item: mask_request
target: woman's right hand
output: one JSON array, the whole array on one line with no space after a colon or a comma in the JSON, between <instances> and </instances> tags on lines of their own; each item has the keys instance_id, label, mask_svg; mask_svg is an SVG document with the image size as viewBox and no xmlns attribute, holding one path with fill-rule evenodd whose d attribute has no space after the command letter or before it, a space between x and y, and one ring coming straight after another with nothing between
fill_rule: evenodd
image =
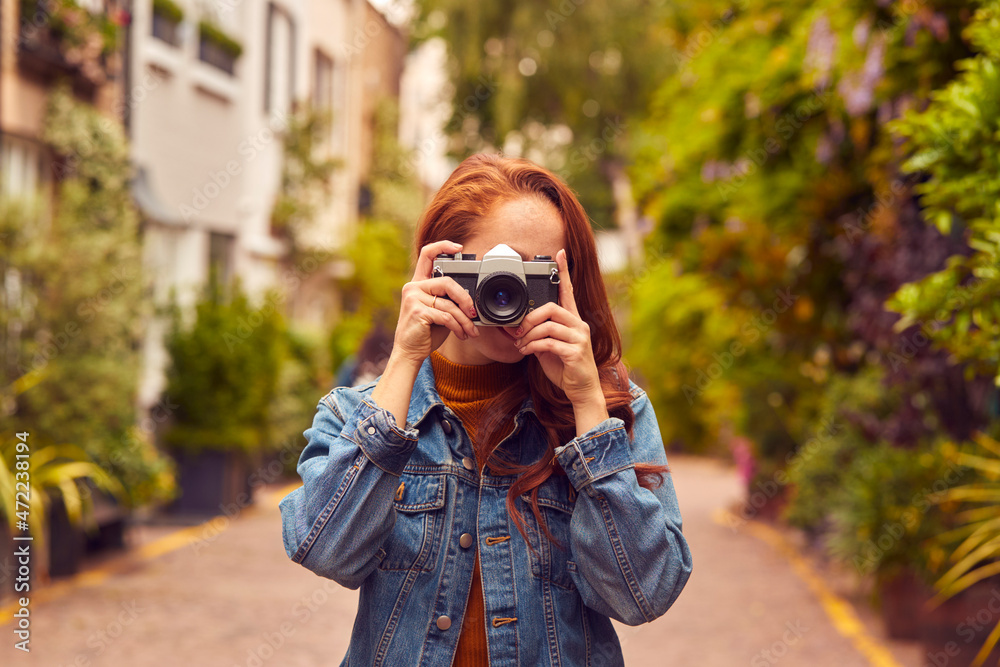
<instances>
[{"instance_id":1,"label":"woman's right hand","mask_svg":"<svg viewBox=\"0 0 1000 667\"><path fill-rule=\"evenodd\" d=\"M439 241L421 247L413 278L403 286L399 318L394 337L393 355L398 354L418 365L431 353L441 345L451 332L463 341L479 333L471 318L475 316L475 308L471 295L449 276L434 278L432 274L433 261L439 253L453 254L461 250L463 245L449 241Z\"/></svg>"}]
</instances>

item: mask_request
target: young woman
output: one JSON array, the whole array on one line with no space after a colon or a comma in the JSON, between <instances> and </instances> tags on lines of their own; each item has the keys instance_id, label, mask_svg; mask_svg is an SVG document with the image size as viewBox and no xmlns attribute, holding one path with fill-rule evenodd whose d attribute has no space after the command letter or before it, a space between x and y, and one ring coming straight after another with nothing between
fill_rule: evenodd
<instances>
[{"instance_id":1,"label":"young woman","mask_svg":"<svg viewBox=\"0 0 1000 667\"><path fill-rule=\"evenodd\" d=\"M404 286L394 344L383 374L365 386L335 388L321 400L297 468L305 484L281 501L284 546L291 560L360 593L359 608L344 666L622 666L621 646L609 618L632 626L654 620L669 609L689 578L692 563L654 411L646 394L629 379L620 358L621 343L598 267L594 236L582 207L569 189L552 173L526 160L479 154L464 161L437 193L419 222L414 279ZM512 326L482 326L473 297L449 275L433 276L432 265L438 254L474 253L477 259L503 243L528 260L548 254L558 266L558 301L538 305Z\"/></svg>"}]
</instances>

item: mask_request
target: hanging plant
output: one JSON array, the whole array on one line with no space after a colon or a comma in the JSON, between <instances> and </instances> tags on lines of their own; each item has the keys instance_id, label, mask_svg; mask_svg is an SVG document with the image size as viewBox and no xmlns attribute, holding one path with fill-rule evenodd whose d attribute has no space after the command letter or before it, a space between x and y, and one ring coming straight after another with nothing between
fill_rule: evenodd
<instances>
[{"instance_id":1,"label":"hanging plant","mask_svg":"<svg viewBox=\"0 0 1000 667\"><path fill-rule=\"evenodd\" d=\"M60 50L68 55L82 49L88 55L107 55L117 50L120 44L120 27L130 22L130 15L125 11L92 13L73 0L23 0L21 4L22 25L37 28L46 26L50 34L60 42Z\"/></svg>"}]
</instances>

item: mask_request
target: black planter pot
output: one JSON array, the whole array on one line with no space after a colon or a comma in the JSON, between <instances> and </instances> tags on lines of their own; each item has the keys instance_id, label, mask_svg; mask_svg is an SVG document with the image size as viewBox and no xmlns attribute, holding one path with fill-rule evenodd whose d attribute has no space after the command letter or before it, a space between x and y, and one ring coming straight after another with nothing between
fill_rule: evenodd
<instances>
[{"instance_id":1,"label":"black planter pot","mask_svg":"<svg viewBox=\"0 0 1000 667\"><path fill-rule=\"evenodd\" d=\"M14 597L18 563L14 555L15 543L11 535L6 519L0 520L0 547L2 551L0 555L0 604L10 598Z\"/></svg>"},{"instance_id":2,"label":"black planter pot","mask_svg":"<svg viewBox=\"0 0 1000 667\"><path fill-rule=\"evenodd\" d=\"M86 534L86 550L88 554L108 550L123 550L126 546L125 534L131 516L129 510L121 504L114 497L99 489L91 483L90 490L92 505L93 519L96 529Z\"/></svg>"},{"instance_id":3,"label":"black planter pot","mask_svg":"<svg viewBox=\"0 0 1000 667\"><path fill-rule=\"evenodd\" d=\"M888 636L895 639L918 640L922 638L928 615L925 605L933 595L933 590L910 570L904 570L895 576L879 583L879 592L881 603L881 614Z\"/></svg>"},{"instance_id":4,"label":"black planter pot","mask_svg":"<svg viewBox=\"0 0 1000 667\"><path fill-rule=\"evenodd\" d=\"M177 463L179 495L169 508L170 513L197 516L212 516L220 514L231 514L253 504L253 498L250 483L251 461L244 452L208 450L200 452L174 451L174 457Z\"/></svg>"},{"instance_id":5,"label":"black planter pot","mask_svg":"<svg viewBox=\"0 0 1000 667\"><path fill-rule=\"evenodd\" d=\"M83 528L73 524L70 520L61 496L53 495L50 499L47 513L49 536L49 563L48 574L52 577L72 576L78 572L83 561L86 551L86 538Z\"/></svg>"},{"instance_id":6,"label":"black planter pot","mask_svg":"<svg viewBox=\"0 0 1000 667\"><path fill-rule=\"evenodd\" d=\"M975 583L969 588L946 601L925 616L923 626L922 641L925 664L937 667L966 667L973 664L973 660L1000 618L1000 574ZM994 648L983 665L996 665L1000 660L1000 646Z\"/></svg>"}]
</instances>

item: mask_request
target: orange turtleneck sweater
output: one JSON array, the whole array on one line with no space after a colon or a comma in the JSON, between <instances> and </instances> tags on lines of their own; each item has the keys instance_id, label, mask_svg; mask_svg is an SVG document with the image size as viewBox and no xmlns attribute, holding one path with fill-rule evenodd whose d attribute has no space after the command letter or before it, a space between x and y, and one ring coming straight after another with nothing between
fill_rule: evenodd
<instances>
[{"instance_id":1,"label":"orange turtleneck sweater","mask_svg":"<svg viewBox=\"0 0 1000 667\"><path fill-rule=\"evenodd\" d=\"M522 364L491 363L484 365L466 365L453 363L435 351L430 356L437 390L443 401L460 419L471 440L475 443L483 409L490 399L519 378L523 371ZM476 537L475 542L477 551L469 597L454 660L453 667L489 667L488 657L485 612L478 548L479 540L475 528L471 531ZM503 429L509 430L513 420L508 420ZM477 468L482 469L482 462L477 462Z\"/></svg>"}]
</instances>

